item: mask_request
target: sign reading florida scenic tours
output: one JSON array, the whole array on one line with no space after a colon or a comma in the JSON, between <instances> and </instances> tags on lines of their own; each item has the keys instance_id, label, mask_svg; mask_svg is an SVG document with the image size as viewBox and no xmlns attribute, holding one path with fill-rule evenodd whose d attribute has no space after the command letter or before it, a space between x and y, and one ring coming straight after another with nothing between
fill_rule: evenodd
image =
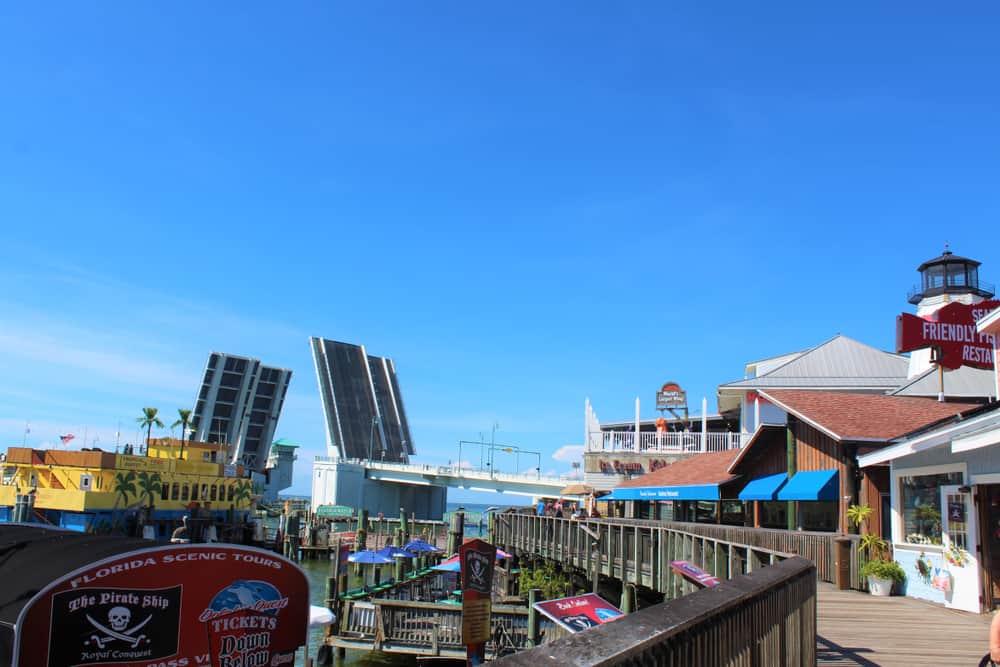
<instances>
[{"instance_id":1,"label":"sign reading florida scenic tours","mask_svg":"<svg viewBox=\"0 0 1000 667\"><path fill-rule=\"evenodd\" d=\"M496 554L496 547L480 539L474 539L461 545L460 550L461 577L463 582L462 601L462 633L463 641L467 646L467 655L470 664L481 664L485 659L485 643L490 637L491 599L492 583Z\"/></svg>"},{"instance_id":2,"label":"sign reading florida scenic tours","mask_svg":"<svg viewBox=\"0 0 1000 667\"><path fill-rule=\"evenodd\" d=\"M615 620L623 616L623 612L596 594L588 593L587 594L539 602L534 604L535 609L563 627L574 633Z\"/></svg>"},{"instance_id":3,"label":"sign reading florida scenic tours","mask_svg":"<svg viewBox=\"0 0 1000 667\"><path fill-rule=\"evenodd\" d=\"M290 561L266 551L226 545L161 547L125 553L91 564L49 584L25 606L19 615L13 665L17 667L68 667L130 664L154 667L246 667L292 665L296 649L305 644L308 621L308 583L302 571Z\"/></svg>"},{"instance_id":4,"label":"sign reading florida scenic tours","mask_svg":"<svg viewBox=\"0 0 1000 667\"><path fill-rule=\"evenodd\" d=\"M905 352L928 347L936 347L941 351L936 360L943 368L956 369L964 365L987 369L994 368L993 350L994 338L992 334L981 334L976 329L976 322L1000 305L1000 301L990 300L975 304L949 303L926 318L904 313L897 317L897 352Z\"/></svg>"}]
</instances>

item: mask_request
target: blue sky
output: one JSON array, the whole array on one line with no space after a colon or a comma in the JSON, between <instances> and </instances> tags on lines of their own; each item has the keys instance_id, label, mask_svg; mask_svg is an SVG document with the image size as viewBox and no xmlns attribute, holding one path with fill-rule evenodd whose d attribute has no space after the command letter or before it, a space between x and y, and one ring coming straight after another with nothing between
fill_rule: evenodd
<instances>
[{"instance_id":1,"label":"blue sky","mask_svg":"<svg viewBox=\"0 0 1000 667\"><path fill-rule=\"evenodd\" d=\"M637 394L650 418L656 387L672 379L714 406L716 384L741 378L745 361L812 346L839 332L887 350L894 346L894 323L921 262L950 247L983 262L983 279L1000 277L995 228L1000 212L1000 168L999 9L987 2L950 10L933 3L881 3L876 7L815 7L805 3L675 3L483 4L401 3L174 3L0 7L0 369L0 442L20 444L25 419L34 424L28 442L40 447L67 430L111 443L119 419L127 434L142 406L191 407L209 350L251 355L296 371L278 434L303 444L295 491L308 491L308 459L325 447L320 408L307 340L310 334L365 344L371 353L395 358L420 461L443 462L456 457L457 442L501 426L496 439L544 452L543 469L566 472L569 463L550 458L563 445L583 443L583 400L589 396L602 420L630 418Z\"/></svg>"}]
</instances>

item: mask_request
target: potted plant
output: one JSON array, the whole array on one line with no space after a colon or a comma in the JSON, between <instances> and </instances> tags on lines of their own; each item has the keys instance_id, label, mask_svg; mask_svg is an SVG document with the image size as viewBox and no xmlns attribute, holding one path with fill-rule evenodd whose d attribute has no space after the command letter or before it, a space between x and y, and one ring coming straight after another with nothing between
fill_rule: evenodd
<instances>
[{"instance_id":1,"label":"potted plant","mask_svg":"<svg viewBox=\"0 0 1000 667\"><path fill-rule=\"evenodd\" d=\"M905 579L905 572L899 563L889 560L876 559L867 561L861 568L861 574L868 579L869 590L873 596L890 596L894 583L901 584Z\"/></svg>"},{"instance_id":2,"label":"potted plant","mask_svg":"<svg viewBox=\"0 0 1000 667\"><path fill-rule=\"evenodd\" d=\"M868 579L869 590L873 596L890 596L894 583L902 584L905 579L905 572L899 564L888 557L888 544L877 535L868 533L861 536L859 547L863 561L860 574ZM851 505L847 511L848 520L858 528L867 521L872 513L872 509L865 505Z\"/></svg>"}]
</instances>

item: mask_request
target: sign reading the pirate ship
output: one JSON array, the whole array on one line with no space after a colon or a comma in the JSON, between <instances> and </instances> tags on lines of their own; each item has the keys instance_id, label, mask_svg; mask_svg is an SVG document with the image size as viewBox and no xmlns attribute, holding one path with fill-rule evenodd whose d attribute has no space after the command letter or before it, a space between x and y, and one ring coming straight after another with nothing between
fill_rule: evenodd
<instances>
[{"instance_id":1,"label":"sign reading the pirate ship","mask_svg":"<svg viewBox=\"0 0 1000 667\"><path fill-rule=\"evenodd\" d=\"M39 593L20 611L13 663L16 667L55 667L136 664L176 667L243 667L292 665L296 649L305 643L308 620L308 583L302 571L288 560L260 550L226 545L161 547L128 552L90 564L54 581Z\"/></svg>"}]
</instances>

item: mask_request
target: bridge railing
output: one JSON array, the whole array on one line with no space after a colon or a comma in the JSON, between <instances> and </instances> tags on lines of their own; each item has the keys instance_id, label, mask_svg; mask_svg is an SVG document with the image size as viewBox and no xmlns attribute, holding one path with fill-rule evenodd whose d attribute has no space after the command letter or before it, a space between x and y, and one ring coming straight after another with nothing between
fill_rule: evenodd
<instances>
[{"instance_id":1,"label":"bridge railing","mask_svg":"<svg viewBox=\"0 0 1000 667\"><path fill-rule=\"evenodd\" d=\"M816 574L814 565L802 557L795 557L725 582L713 588L698 591L680 600L674 600L650 607L615 621L500 660L497 664L503 667L539 667L543 665L653 665L669 667L685 667L689 665L782 665L797 667L816 664Z\"/></svg>"},{"instance_id":2,"label":"bridge railing","mask_svg":"<svg viewBox=\"0 0 1000 667\"><path fill-rule=\"evenodd\" d=\"M725 525L609 518L576 520L519 513L501 513L494 518L494 541L503 548L523 557L535 556L555 560L588 573L612 577L628 583L647 587L670 597L680 597L692 587L670 569L671 560L687 560L725 580L799 554L813 562L820 580L835 582L835 539L845 536L831 533L777 530ZM865 583L860 573L856 536L846 536L852 541L850 583L852 588L865 591Z\"/></svg>"},{"instance_id":3,"label":"bridge railing","mask_svg":"<svg viewBox=\"0 0 1000 667\"><path fill-rule=\"evenodd\" d=\"M392 471L406 473L487 481L489 480L516 483L524 483L561 488L574 481L565 478L542 475L538 472L510 473L476 469L454 465L420 464L391 462L322 456L316 456L315 461L319 463L346 463L365 466L374 470Z\"/></svg>"}]
</instances>

